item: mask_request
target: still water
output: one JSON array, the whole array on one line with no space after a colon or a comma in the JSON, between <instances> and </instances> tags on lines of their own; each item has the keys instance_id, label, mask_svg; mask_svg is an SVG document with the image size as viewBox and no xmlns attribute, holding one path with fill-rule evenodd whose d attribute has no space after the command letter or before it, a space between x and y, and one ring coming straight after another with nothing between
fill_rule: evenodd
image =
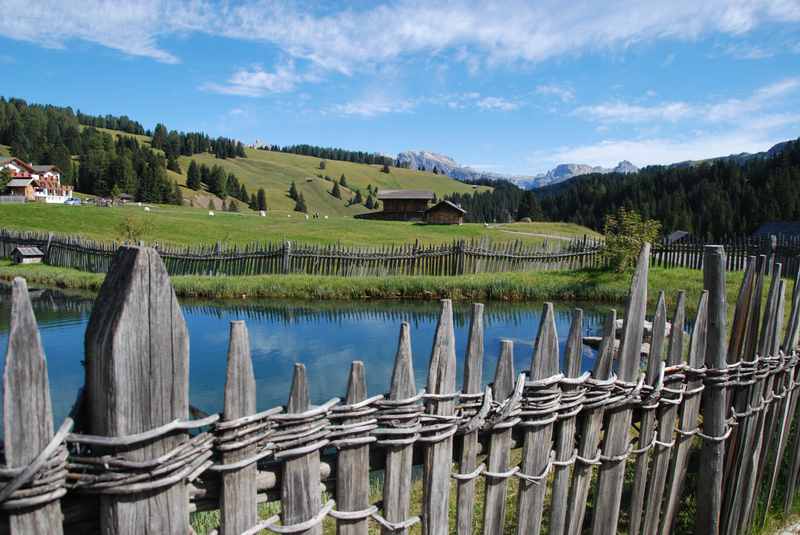
<instances>
[{"instance_id":1,"label":"still water","mask_svg":"<svg viewBox=\"0 0 800 535\"><path fill-rule=\"evenodd\" d=\"M365 364L369 394L386 392L389 386L400 323L407 320L411 328L414 370L418 387L423 388L438 315L438 303L381 302L203 301L182 301L182 307L190 335L190 400L192 405L208 413L222 411L229 321L245 319L249 330L259 410L287 403L294 362L304 363L308 368L312 403L344 396L350 362L361 359ZM83 337L93 303L91 298L45 290L32 292L33 302L47 358L55 423L60 422L67 415L84 380L83 355ZM492 379L501 339L513 339L516 371L529 368L542 311L542 303L513 304L491 303L484 308L485 339L484 382ZM454 317L457 342L458 377L461 382L471 311L470 304L454 304ZM599 335L605 308L584 305L584 335ZM8 293L0 293L0 348L4 356L8 337L10 306ZM562 355L574 305L556 305L556 319ZM584 348L583 369L592 368L595 355L591 349Z\"/></svg>"}]
</instances>

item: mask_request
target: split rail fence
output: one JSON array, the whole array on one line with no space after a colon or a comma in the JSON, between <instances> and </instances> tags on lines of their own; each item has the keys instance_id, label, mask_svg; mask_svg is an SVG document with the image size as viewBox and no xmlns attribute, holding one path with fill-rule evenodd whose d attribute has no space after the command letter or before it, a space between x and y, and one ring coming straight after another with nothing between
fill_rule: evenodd
<instances>
[{"instance_id":1,"label":"split rail fence","mask_svg":"<svg viewBox=\"0 0 800 535\"><path fill-rule=\"evenodd\" d=\"M85 337L85 385L69 418L56 429L52 418L46 361L24 278L13 281L10 327L4 374L4 449L0 467L0 531L17 535L36 533L192 534L191 512L219 510L219 534L337 534L481 533L553 534L670 534L690 501L696 505L692 520L694 534L744 534L779 497L786 510L793 504L800 465L797 430L800 293L796 288L789 304L781 264L776 262L763 308L766 258L749 257L730 329L726 324L725 277L726 255L721 246L707 246L704 261L704 287L689 334L685 293L677 294L670 322L664 292L659 294L652 323L645 321L650 246L642 248L621 327L612 309L605 318L603 338L592 371L582 372L582 311L575 311L562 355L552 305L545 305L528 371L514 370L514 342L503 340L492 383L484 389L484 305L473 304L461 390L457 389L455 336L451 301L442 301L424 390L416 388L408 323L401 324L389 393L367 392L363 363L353 361L345 396L312 406L306 367L297 363L286 407L258 408L246 323L231 321L223 413L189 420L189 346L187 329L163 261L153 248L123 247L117 253L92 310ZM279 502L278 515L259 517L261 502ZM369 485L377 470L383 472L382 489ZM512 462L514 448L521 448L521 462ZM517 487L516 500L508 504L511 486ZM421 496L421 508L412 507L412 496ZM421 479L413 477L421 464Z\"/></svg>"},{"instance_id":2,"label":"split rail fence","mask_svg":"<svg viewBox=\"0 0 800 535\"><path fill-rule=\"evenodd\" d=\"M486 241L461 241L440 245L422 245L418 243L372 248L297 244L289 241L281 243L254 243L242 246L217 245L177 247L155 245L171 275L232 275L296 274L353 276L422 275L452 275L498 272L577 269L602 265L602 242L585 237L562 243L532 246L517 242L492 244ZM36 232L19 232L0 229L0 257L9 256L14 247L21 245L35 245L43 251L45 264L106 274L119 244Z\"/></svg>"}]
</instances>

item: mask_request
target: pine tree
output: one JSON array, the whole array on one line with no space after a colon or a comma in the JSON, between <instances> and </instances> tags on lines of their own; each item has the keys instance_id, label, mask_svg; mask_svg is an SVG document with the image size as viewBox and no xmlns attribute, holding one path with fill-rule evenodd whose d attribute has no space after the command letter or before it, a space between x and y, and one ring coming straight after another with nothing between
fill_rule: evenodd
<instances>
[{"instance_id":1,"label":"pine tree","mask_svg":"<svg viewBox=\"0 0 800 535\"><path fill-rule=\"evenodd\" d=\"M239 195L238 199L245 203L248 203L250 198L248 193L244 184L242 184L240 188Z\"/></svg>"},{"instance_id":2,"label":"pine tree","mask_svg":"<svg viewBox=\"0 0 800 535\"><path fill-rule=\"evenodd\" d=\"M182 206L183 204L183 197L182 192L177 182L177 181L174 182L174 186L173 201L175 205Z\"/></svg>"},{"instance_id":3,"label":"pine tree","mask_svg":"<svg viewBox=\"0 0 800 535\"><path fill-rule=\"evenodd\" d=\"M249 207L253 210L257 210L258 208L258 204L256 194L251 194L249 201Z\"/></svg>"},{"instance_id":4,"label":"pine tree","mask_svg":"<svg viewBox=\"0 0 800 535\"><path fill-rule=\"evenodd\" d=\"M234 199L230 198L228 202L228 211L231 212L240 212L239 207L237 203Z\"/></svg>"},{"instance_id":5,"label":"pine tree","mask_svg":"<svg viewBox=\"0 0 800 535\"><path fill-rule=\"evenodd\" d=\"M352 204L362 204L363 200L360 190L356 190L355 195L352 200Z\"/></svg>"},{"instance_id":6,"label":"pine tree","mask_svg":"<svg viewBox=\"0 0 800 535\"><path fill-rule=\"evenodd\" d=\"M348 187L346 177L344 174L342 174L339 181L342 187Z\"/></svg>"},{"instance_id":7,"label":"pine tree","mask_svg":"<svg viewBox=\"0 0 800 535\"><path fill-rule=\"evenodd\" d=\"M167 169L177 173L179 174L182 173L180 166L177 160L174 155L171 154L168 158L167 163Z\"/></svg>"},{"instance_id":8,"label":"pine tree","mask_svg":"<svg viewBox=\"0 0 800 535\"><path fill-rule=\"evenodd\" d=\"M266 196L264 188L260 188L257 193L257 209L260 211L266 211L267 209Z\"/></svg>"},{"instance_id":9,"label":"pine tree","mask_svg":"<svg viewBox=\"0 0 800 535\"><path fill-rule=\"evenodd\" d=\"M298 212L306 213L307 211L307 207L304 198L302 194L300 194L296 202L294 210Z\"/></svg>"},{"instance_id":10,"label":"pine tree","mask_svg":"<svg viewBox=\"0 0 800 535\"><path fill-rule=\"evenodd\" d=\"M160 123L156 125L156 126L151 139L151 147L155 149L161 149L163 150L166 144L168 133L166 127Z\"/></svg>"},{"instance_id":11,"label":"pine tree","mask_svg":"<svg viewBox=\"0 0 800 535\"><path fill-rule=\"evenodd\" d=\"M332 189L331 193L335 198L340 199L342 198L341 190L339 184L340 183L334 182L334 185Z\"/></svg>"},{"instance_id":12,"label":"pine tree","mask_svg":"<svg viewBox=\"0 0 800 535\"><path fill-rule=\"evenodd\" d=\"M191 160L187 172L187 187L188 187L194 190L199 190L201 186L201 182L200 171L198 166L195 160Z\"/></svg>"},{"instance_id":13,"label":"pine tree","mask_svg":"<svg viewBox=\"0 0 800 535\"><path fill-rule=\"evenodd\" d=\"M372 195L370 194L367 198L365 205L366 208L371 210L374 209L375 205L375 201Z\"/></svg>"},{"instance_id":14,"label":"pine tree","mask_svg":"<svg viewBox=\"0 0 800 535\"><path fill-rule=\"evenodd\" d=\"M293 181L290 186L289 191L289 197L294 200L298 202L298 192L294 181Z\"/></svg>"}]
</instances>

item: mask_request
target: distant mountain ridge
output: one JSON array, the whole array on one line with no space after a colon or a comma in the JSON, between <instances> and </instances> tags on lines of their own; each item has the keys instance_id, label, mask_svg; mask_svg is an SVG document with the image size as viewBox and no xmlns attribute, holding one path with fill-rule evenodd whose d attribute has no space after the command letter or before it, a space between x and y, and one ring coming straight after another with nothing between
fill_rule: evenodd
<instances>
[{"instance_id":1,"label":"distant mountain ridge","mask_svg":"<svg viewBox=\"0 0 800 535\"><path fill-rule=\"evenodd\" d=\"M508 180L525 189L534 189L547 186L568 180L576 176L593 173L632 173L638 171L638 167L626 160L611 168L571 163L561 164L546 172L534 176L512 175L483 171L459 164L451 157L430 151L422 150L418 151L405 151L398 154L396 161L399 166L403 166L418 170L432 171L436 170L441 174L463 181L472 181L484 178Z\"/></svg>"}]
</instances>

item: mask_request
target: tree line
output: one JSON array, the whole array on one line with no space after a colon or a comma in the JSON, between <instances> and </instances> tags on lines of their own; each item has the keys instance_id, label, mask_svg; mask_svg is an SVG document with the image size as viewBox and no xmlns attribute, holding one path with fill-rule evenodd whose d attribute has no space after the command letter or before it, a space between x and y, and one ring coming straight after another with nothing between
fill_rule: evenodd
<instances>
[{"instance_id":1,"label":"tree line","mask_svg":"<svg viewBox=\"0 0 800 535\"><path fill-rule=\"evenodd\" d=\"M203 163L198 164L195 160L191 160L187 170L187 177L186 186L194 190L200 190L204 183L208 191L223 199L227 196L235 198L246 204L253 210L267 210L265 189L261 188L255 193L249 194L245 185L241 184L234 173L226 173L223 167L219 165L208 166ZM228 206L236 206L234 202Z\"/></svg>"},{"instance_id":2,"label":"tree line","mask_svg":"<svg viewBox=\"0 0 800 535\"><path fill-rule=\"evenodd\" d=\"M151 147L164 151L169 169L179 173L181 171L176 159L180 156L191 156L195 154L207 152L213 153L218 159L235 158L247 158L242 142L224 137L211 138L206 134L199 132L179 132L175 130L169 131L165 125L158 123L152 133L151 140Z\"/></svg>"},{"instance_id":3,"label":"tree line","mask_svg":"<svg viewBox=\"0 0 800 535\"><path fill-rule=\"evenodd\" d=\"M651 166L631 174L589 174L538 190L526 191L507 181L480 180L475 183L492 186L494 191L449 195L447 199L462 205L467 211L466 220L474 222L506 222L528 217L535 219L573 222L602 232L606 215L617 212L621 208L638 212L643 218L659 220L664 231L684 230L704 238L722 238L733 235L750 234L767 221L800 221L800 139L786 144L779 153L766 157L757 157L741 160L724 158L691 165Z\"/></svg>"},{"instance_id":4,"label":"tree line","mask_svg":"<svg viewBox=\"0 0 800 535\"><path fill-rule=\"evenodd\" d=\"M380 154L361 151L354 151L338 148L324 147L305 144L298 144L281 147L276 145L260 147L263 150L296 154L315 157L324 159L366 164L381 164L387 166L393 165L394 161L392 158Z\"/></svg>"}]
</instances>

